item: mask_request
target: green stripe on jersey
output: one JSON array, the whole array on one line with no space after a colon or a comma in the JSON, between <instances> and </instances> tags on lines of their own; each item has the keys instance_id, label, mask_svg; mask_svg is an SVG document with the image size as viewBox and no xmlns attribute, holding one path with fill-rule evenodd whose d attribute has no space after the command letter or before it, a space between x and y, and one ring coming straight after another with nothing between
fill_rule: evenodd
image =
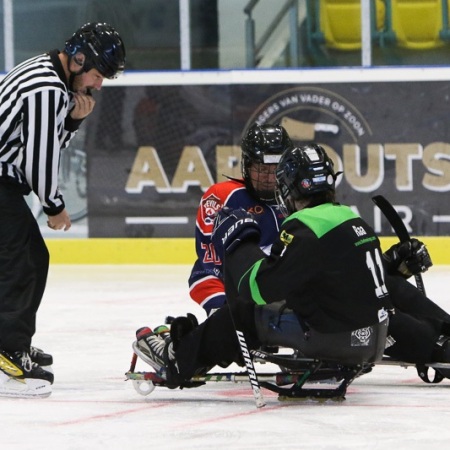
<instances>
[{"instance_id":1,"label":"green stripe on jersey","mask_svg":"<svg viewBox=\"0 0 450 450\"><path fill-rule=\"evenodd\" d=\"M254 264L242 277L238 285L238 290L239 292L241 282L249 272L249 286L252 298L252 299L256 304L261 305L266 304L266 301L262 298L256 279L260 266L264 259L261 259Z\"/></svg>"},{"instance_id":2,"label":"green stripe on jersey","mask_svg":"<svg viewBox=\"0 0 450 450\"><path fill-rule=\"evenodd\" d=\"M293 214L287 218L284 222L296 219L300 221L313 231L316 236L320 238L333 229L347 221L359 217L358 215L351 210L348 206L328 203L311 208L306 208Z\"/></svg>"}]
</instances>

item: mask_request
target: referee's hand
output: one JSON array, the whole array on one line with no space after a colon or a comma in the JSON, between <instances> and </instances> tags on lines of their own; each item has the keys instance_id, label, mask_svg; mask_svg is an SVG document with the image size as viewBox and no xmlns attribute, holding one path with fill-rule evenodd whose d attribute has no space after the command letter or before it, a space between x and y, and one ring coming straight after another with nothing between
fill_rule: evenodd
<instances>
[{"instance_id":1,"label":"referee's hand","mask_svg":"<svg viewBox=\"0 0 450 450\"><path fill-rule=\"evenodd\" d=\"M66 210L65 208L63 211L62 211L58 214L54 216L48 216L48 220L47 223L48 227L54 230L60 230L67 231L70 229L71 225L71 221L69 215Z\"/></svg>"},{"instance_id":2,"label":"referee's hand","mask_svg":"<svg viewBox=\"0 0 450 450\"><path fill-rule=\"evenodd\" d=\"M75 92L73 97L75 104L73 108L70 113L71 119L79 120L83 119L89 115L93 110L95 105L95 101L92 95L86 94L79 92Z\"/></svg>"}]
</instances>

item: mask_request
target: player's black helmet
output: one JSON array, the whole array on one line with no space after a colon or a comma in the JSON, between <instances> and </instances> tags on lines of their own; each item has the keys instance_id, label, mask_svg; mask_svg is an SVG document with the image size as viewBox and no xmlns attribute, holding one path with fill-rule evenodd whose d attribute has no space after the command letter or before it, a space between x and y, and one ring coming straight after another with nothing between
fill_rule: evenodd
<instances>
[{"instance_id":1,"label":"player's black helmet","mask_svg":"<svg viewBox=\"0 0 450 450\"><path fill-rule=\"evenodd\" d=\"M275 200L275 185L273 189L255 189L254 184L252 182L249 169L252 164L277 164L280 160L281 156L286 149L293 145L285 129L279 125L266 124L262 125L254 124L249 128L244 137L241 144L242 154L242 174L247 190L261 200L269 202Z\"/></svg>"},{"instance_id":2,"label":"player's black helmet","mask_svg":"<svg viewBox=\"0 0 450 450\"><path fill-rule=\"evenodd\" d=\"M328 191L335 192L335 182L337 174L334 171L334 166L332 161L321 146L316 144L309 144L303 146L292 148L286 151L283 155L279 163L276 171L277 187L277 200L284 214L287 215L292 214L295 210L292 200L299 200L306 197L310 197Z\"/></svg>"},{"instance_id":3,"label":"player's black helmet","mask_svg":"<svg viewBox=\"0 0 450 450\"><path fill-rule=\"evenodd\" d=\"M75 32L71 38L66 41L65 47L65 51L69 56L69 60L79 52L85 56L84 66L79 73L88 71L95 67L105 78L115 78L123 72L125 65L125 48L122 40L120 36L113 27L105 23L99 23L98 22L85 24Z\"/></svg>"}]
</instances>

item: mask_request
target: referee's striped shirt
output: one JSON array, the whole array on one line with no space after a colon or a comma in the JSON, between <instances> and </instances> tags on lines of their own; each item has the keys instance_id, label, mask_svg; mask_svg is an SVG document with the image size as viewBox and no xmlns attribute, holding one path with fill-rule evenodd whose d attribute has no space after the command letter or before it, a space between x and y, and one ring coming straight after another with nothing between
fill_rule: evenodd
<instances>
[{"instance_id":1,"label":"referee's striped shirt","mask_svg":"<svg viewBox=\"0 0 450 450\"><path fill-rule=\"evenodd\" d=\"M68 114L71 108L71 94L66 83L64 71L56 49L47 54L39 55L20 64L10 71L0 83L0 181L12 181L21 186L27 195L32 189L38 196L46 214L55 216L65 208L63 197L58 188L58 173L61 150L67 147L81 122L71 119Z\"/></svg>"}]
</instances>

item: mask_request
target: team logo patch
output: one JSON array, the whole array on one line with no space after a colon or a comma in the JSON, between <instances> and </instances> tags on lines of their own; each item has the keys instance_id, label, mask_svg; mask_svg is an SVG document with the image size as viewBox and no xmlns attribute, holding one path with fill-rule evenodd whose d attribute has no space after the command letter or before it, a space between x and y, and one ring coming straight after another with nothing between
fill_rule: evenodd
<instances>
[{"instance_id":1,"label":"team logo patch","mask_svg":"<svg viewBox=\"0 0 450 450\"><path fill-rule=\"evenodd\" d=\"M311 183L312 184L310 179L303 179L301 182L301 186L305 189L309 189L311 187Z\"/></svg>"},{"instance_id":2,"label":"team logo patch","mask_svg":"<svg viewBox=\"0 0 450 450\"><path fill-rule=\"evenodd\" d=\"M280 238L282 242L286 245L289 245L292 241L294 237L290 234L283 230L280 235Z\"/></svg>"},{"instance_id":3,"label":"team logo patch","mask_svg":"<svg viewBox=\"0 0 450 450\"><path fill-rule=\"evenodd\" d=\"M367 346L370 344L372 333L373 335L373 328L371 327L365 327L367 328L363 328L356 330L352 331L351 336L351 346Z\"/></svg>"},{"instance_id":4,"label":"team logo patch","mask_svg":"<svg viewBox=\"0 0 450 450\"><path fill-rule=\"evenodd\" d=\"M215 217L217 213L223 206L218 197L212 194L210 196L202 200L201 205L201 210L202 218L203 222L207 225L212 225L214 221Z\"/></svg>"}]
</instances>

